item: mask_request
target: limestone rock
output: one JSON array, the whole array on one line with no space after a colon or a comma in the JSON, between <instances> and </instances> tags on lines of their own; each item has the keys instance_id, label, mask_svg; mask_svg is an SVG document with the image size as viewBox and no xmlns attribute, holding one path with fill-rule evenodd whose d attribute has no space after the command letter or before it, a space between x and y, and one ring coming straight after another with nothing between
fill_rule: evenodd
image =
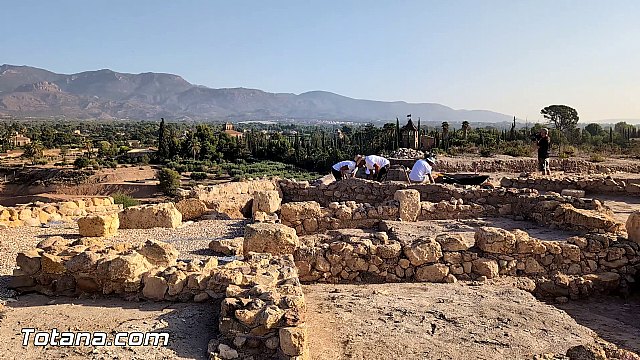
<instances>
[{"instance_id":1,"label":"limestone rock","mask_svg":"<svg viewBox=\"0 0 640 360\"><path fill-rule=\"evenodd\" d=\"M413 189L405 189L403 190L397 190L394 194L394 200L399 201L399 218L403 221L415 222L420 213L421 209L420 194L417 190Z\"/></svg>"},{"instance_id":2,"label":"limestone rock","mask_svg":"<svg viewBox=\"0 0 640 360\"><path fill-rule=\"evenodd\" d=\"M127 208L119 213L120 227L122 229L145 229L157 227L174 228L178 227L182 222L182 215L176 208L173 203L162 203L160 204L136 206Z\"/></svg>"},{"instance_id":3,"label":"limestone rock","mask_svg":"<svg viewBox=\"0 0 640 360\"><path fill-rule=\"evenodd\" d=\"M238 353L236 350L225 344L219 344L218 349L218 353L220 357L221 358L225 360L230 360L238 358Z\"/></svg>"},{"instance_id":4,"label":"limestone rock","mask_svg":"<svg viewBox=\"0 0 640 360\"><path fill-rule=\"evenodd\" d=\"M566 353L567 357L571 360L607 360L607 357L605 351L597 346L588 344L589 345L580 345L569 348Z\"/></svg>"},{"instance_id":5,"label":"limestone rock","mask_svg":"<svg viewBox=\"0 0 640 360\"><path fill-rule=\"evenodd\" d=\"M319 203L314 201L310 201L306 202L291 202L282 204L280 211L282 222L298 222L304 219L313 218L320 218L321 212L321 208Z\"/></svg>"},{"instance_id":6,"label":"limestone rock","mask_svg":"<svg viewBox=\"0 0 640 360\"><path fill-rule=\"evenodd\" d=\"M46 253L41 254L41 271L45 273L52 274L63 274L66 270L63 263L63 259L61 257Z\"/></svg>"},{"instance_id":7,"label":"limestone rock","mask_svg":"<svg viewBox=\"0 0 640 360\"><path fill-rule=\"evenodd\" d=\"M486 252L501 254L509 254L515 252L516 238L514 234L504 229L492 227L479 227L475 233L475 243L477 247Z\"/></svg>"},{"instance_id":8,"label":"limestone rock","mask_svg":"<svg viewBox=\"0 0 640 360\"><path fill-rule=\"evenodd\" d=\"M98 271L102 270L105 273L99 273L98 275L113 281L117 281L128 282L126 281L136 282L140 281L141 275L150 269L151 265L144 256L137 253L130 253L132 254L118 256L105 263L102 268L99 264Z\"/></svg>"},{"instance_id":9,"label":"limestone rock","mask_svg":"<svg viewBox=\"0 0 640 360\"><path fill-rule=\"evenodd\" d=\"M631 213L628 218L626 224L626 230L628 235L628 239L636 243L640 244L640 211L636 211Z\"/></svg>"},{"instance_id":10,"label":"limestone rock","mask_svg":"<svg viewBox=\"0 0 640 360\"><path fill-rule=\"evenodd\" d=\"M252 214L255 214L258 210L268 214L274 213L280 209L281 201L282 201L279 194L277 190L268 190L264 191L258 191L254 193L254 197L252 207Z\"/></svg>"},{"instance_id":11,"label":"limestone rock","mask_svg":"<svg viewBox=\"0 0 640 360\"><path fill-rule=\"evenodd\" d=\"M36 273L40 270L41 257L39 252L35 250L29 250L29 251L18 253L16 260L16 264L24 273L28 275L32 275Z\"/></svg>"},{"instance_id":12,"label":"limestone rock","mask_svg":"<svg viewBox=\"0 0 640 360\"><path fill-rule=\"evenodd\" d=\"M298 326L296 327L284 327L279 330L280 348L285 355L291 356L295 356L302 355L305 351L307 340L307 334L306 327L302 326Z\"/></svg>"},{"instance_id":13,"label":"limestone rock","mask_svg":"<svg viewBox=\"0 0 640 360\"><path fill-rule=\"evenodd\" d=\"M244 238L240 237L229 239L218 239L212 240L209 244L209 248L215 252L220 253L226 255L239 255L243 254L243 248Z\"/></svg>"},{"instance_id":14,"label":"limestone rock","mask_svg":"<svg viewBox=\"0 0 640 360\"><path fill-rule=\"evenodd\" d=\"M449 275L449 267L444 264L435 264L429 265L418 267L415 274L415 280L422 282L445 282L447 279L447 275Z\"/></svg>"},{"instance_id":15,"label":"limestone rock","mask_svg":"<svg viewBox=\"0 0 640 360\"><path fill-rule=\"evenodd\" d=\"M562 223L573 227L590 230L604 230L608 232L616 232L621 228L622 224L618 223L613 217L605 213L593 210L578 209L569 204L563 204L556 210L555 217L560 217Z\"/></svg>"},{"instance_id":16,"label":"limestone rock","mask_svg":"<svg viewBox=\"0 0 640 360\"><path fill-rule=\"evenodd\" d=\"M568 189L564 189L561 191L561 195L564 196L568 196L578 198L584 198L585 196L585 192L584 190Z\"/></svg>"},{"instance_id":17,"label":"limestone rock","mask_svg":"<svg viewBox=\"0 0 640 360\"><path fill-rule=\"evenodd\" d=\"M440 244L432 239L420 239L412 244L404 247L404 253L410 261L413 266L419 266L428 263L436 262L443 256Z\"/></svg>"},{"instance_id":18,"label":"limestone rock","mask_svg":"<svg viewBox=\"0 0 640 360\"><path fill-rule=\"evenodd\" d=\"M472 261L472 271L476 273L481 276L486 276L487 279L498 277L499 271L498 263L494 260L484 258L480 258Z\"/></svg>"},{"instance_id":19,"label":"limestone rock","mask_svg":"<svg viewBox=\"0 0 640 360\"><path fill-rule=\"evenodd\" d=\"M107 215L94 215L88 216L78 219L77 223L78 225L80 235L87 237L106 237L113 236L117 231L120 224L118 214L109 214Z\"/></svg>"},{"instance_id":20,"label":"limestone rock","mask_svg":"<svg viewBox=\"0 0 640 360\"><path fill-rule=\"evenodd\" d=\"M436 241L441 245L442 251L463 251L468 249L470 247L465 242L462 234L456 233L448 234L450 233L444 233L436 236Z\"/></svg>"},{"instance_id":21,"label":"limestone rock","mask_svg":"<svg viewBox=\"0 0 640 360\"><path fill-rule=\"evenodd\" d=\"M164 242L152 240L147 240L143 246L136 251L142 255L152 264L156 266L163 266L163 267L175 265L179 252L170 244Z\"/></svg>"},{"instance_id":22,"label":"limestone rock","mask_svg":"<svg viewBox=\"0 0 640 360\"><path fill-rule=\"evenodd\" d=\"M294 229L281 224L258 223L246 225L245 234L243 246L243 251L246 256L249 252L268 253L275 255L293 254L295 249L300 245L298 237Z\"/></svg>"},{"instance_id":23,"label":"limestone rock","mask_svg":"<svg viewBox=\"0 0 640 360\"><path fill-rule=\"evenodd\" d=\"M182 214L182 221L196 220L205 214L208 210L205 202L198 199L188 198L180 201L175 204L175 208Z\"/></svg>"},{"instance_id":24,"label":"limestone rock","mask_svg":"<svg viewBox=\"0 0 640 360\"><path fill-rule=\"evenodd\" d=\"M143 296L148 299L162 301L168 289L167 281L163 278L158 276L148 276L144 278Z\"/></svg>"}]
</instances>

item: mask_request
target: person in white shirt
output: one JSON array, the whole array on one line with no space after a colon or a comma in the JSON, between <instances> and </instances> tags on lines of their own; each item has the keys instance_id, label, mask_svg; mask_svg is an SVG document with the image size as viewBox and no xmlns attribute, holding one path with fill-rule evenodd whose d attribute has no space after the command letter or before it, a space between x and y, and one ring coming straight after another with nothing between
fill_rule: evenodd
<instances>
[{"instance_id":1,"label":"person in white shirt","mask_svg":"<svg viewBox=\"0 0 640 360\"><path fill-rule=\"evenodd\" d=\"M390 161L383 157L375 155L370 155L365 157L365 166L369 171L376 181L381 182L385 178L387 173L390 166Z\"/></svg>"},{"instance_id":2,"label":"person in white shirt","mask_svg":"<svg viewBox=\"0 0 640 360\"><path fill-rule=\"evenodd\" d=\"M414 164L408 177L411 183L422 183L428 180L429 183L433 183L435 182L432 175L432 169L435 163L435 159L431 156L425 156L425 160L419 160Z\"/></svg>"},{"instance_id":3,"label":"person in white shirt","mask_svg":"<svg viewBox=\"0 0 640 360\"><path fill-rule=\"evenodd\" d=\"M354 177L356 173L360 163L362 159L362 155L357 155L353 161L349 160L342 161L337 163L333 165L331 171L336 181L339 181L348 177Z\"/></svg>"}]
</instances>

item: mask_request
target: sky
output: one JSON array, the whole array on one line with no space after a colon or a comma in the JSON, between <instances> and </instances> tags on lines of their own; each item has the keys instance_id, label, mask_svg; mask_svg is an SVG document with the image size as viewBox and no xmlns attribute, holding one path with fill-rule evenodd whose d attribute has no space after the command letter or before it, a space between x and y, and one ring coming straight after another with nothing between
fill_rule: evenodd
<instances>
[{"instance_id":1,"label":"sky","mask_svg":"<svg viewBox=\"0 0 640 360\"><path fill-rule=\"evenodd\" d=\"M355 98L375 100L438 103L458 109L487 109L534 121L542 121L539 109L552 104L563 104L576 108L583 122L611 119L640 119L640 1L564 0L352 0L224 0L155 1L149 0L102 0L10 1L0 2L0 64L27 65L67 74L106 68L127 73L162 72L180 75L189 82L215 88L230 87L255 88L270 92L299 93L316 90L328 91Z\"/></svg>"}]
</instances>

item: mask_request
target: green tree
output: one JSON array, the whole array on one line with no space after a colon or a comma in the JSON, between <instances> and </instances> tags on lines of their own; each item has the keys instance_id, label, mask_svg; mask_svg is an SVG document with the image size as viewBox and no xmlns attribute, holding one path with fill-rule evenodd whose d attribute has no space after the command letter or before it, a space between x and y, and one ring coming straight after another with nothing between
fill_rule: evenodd
<instances>
[{"instance_id":1,"label":"green tree","mask_svg":"<svg viewBox=\"0 0 640 360\"><path fill-rule=\"evenodd\" d=\"M166 159L169 154L169 143L168 139L169 135L167 130L165 124L164 118L161 118L161 121L158 133L158 157L161 159Z\"/></svg>"},{"instance_id":2,"label":"green tree","mask_svg":"<svg viewBox=\"0 0 640 360\"><path fill-rule=\"evenodd\" d=\"M541 114L557 129L565 134L570 130L576 127L579 120L578 114L576 110L568 106L564 105L551 105L546 107L541 110Z\"/></svg>"},{"instance_id":3,"label":"green tree","mask_svg":"<svg viewBox=\"0 0 640 360\"><path fill-rule=\"evenodd\" d=\"M91 160L87 157L83 156L75 159L74 163L74 167L78 169L82 169L87 167L91 164Z\"/></svg>"},{"instance_id":4,"label":"green tree","mask_svg":"<svg viewBox=\"0 0 640 360\"><path fill-rule=\"evenodd\" d=\"M32 164L35 164L37 160L41 158L43 155L44 148L42 144L38 141L35 141L25 146L23 156L31 160Z\"/></svg>"},{"instance_id":5,"label":"green tree","mask_svg":"<svg viewBox=\"0 0 640 360\"><path fill-rule=\"evenodd\" d=\"M177 190L180 186L180 174L174 170L166 168L160 170L158 176L160 189L167 195L172 196L176 195Z\"/></svg>"},{"instance_id":6,"label":"green tree","mask_svg":"<svg viewBox=\"0 0 640 360\"><path fill-rule=\"evenodd\" d=\"M592 136L596 136L600 135L601 136L605 134L605 132L602 127L602 126L596 123L590 123L585 127L585 131L589 133Z\"/></svg>"}]
</instances>

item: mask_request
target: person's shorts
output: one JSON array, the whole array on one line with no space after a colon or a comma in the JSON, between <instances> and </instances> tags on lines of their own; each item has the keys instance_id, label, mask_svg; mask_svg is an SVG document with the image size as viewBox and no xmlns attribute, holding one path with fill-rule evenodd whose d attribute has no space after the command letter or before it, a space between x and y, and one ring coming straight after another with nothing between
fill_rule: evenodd
<instances>
[{"instance_id":1,"label":"person's shorts","mask_svg":"<svg viewBox=\"0 0 640 360\"><path fill-rule=\"evenodd\" d=\"M539 171L543 171L550 170L549 162L549 158L538 158L538 167Z\"/></svg>"}]
</instances>

